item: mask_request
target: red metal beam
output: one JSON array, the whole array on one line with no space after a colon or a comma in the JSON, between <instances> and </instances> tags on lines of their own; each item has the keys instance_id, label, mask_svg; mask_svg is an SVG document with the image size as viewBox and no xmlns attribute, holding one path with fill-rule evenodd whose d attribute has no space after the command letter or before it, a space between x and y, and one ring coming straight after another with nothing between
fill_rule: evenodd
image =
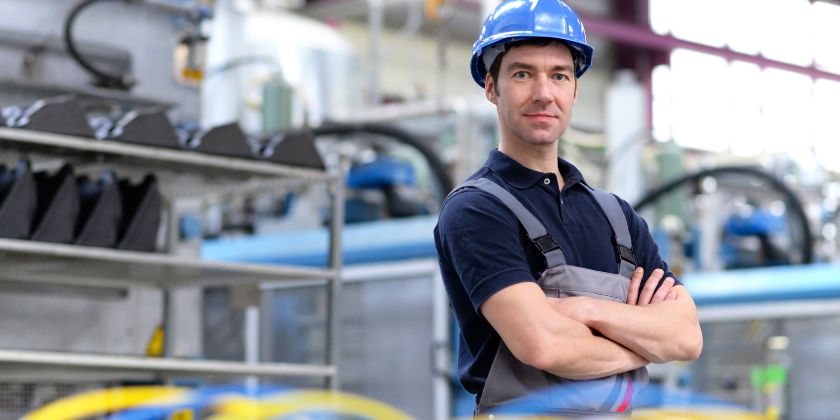
<instances>
[{"instance_id":1,"label":"red metal beam","mask_svg":"<svg viewBox=\"0 0 840 420\"><path fill-rule=\"evenodd\" d=\"M620 21L580 15L588 35L598 35L619 43L655 50L670 51L676 48L682 48L705 53L720 56L728 60L737 60L753 63L763 68L775 68L807 75L813 78L821 78L840 82L840 74L820 70L813 65L808 67L795 65L765 58L765 57L740 53L727 48L718 48L679 39L669 36L659 35L646 28Z\"/></svg>"}]
</instances>

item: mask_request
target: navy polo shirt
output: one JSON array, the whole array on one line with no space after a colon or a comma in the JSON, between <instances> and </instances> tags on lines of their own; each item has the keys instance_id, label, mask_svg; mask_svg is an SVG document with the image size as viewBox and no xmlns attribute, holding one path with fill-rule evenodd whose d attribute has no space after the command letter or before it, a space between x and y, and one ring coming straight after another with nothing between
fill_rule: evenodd
<instances>
[{"instance_id":1,"label":"navy polo shirt","mask_svg":"<svg viewBox=\"0 0 840 420\"><path fill-rule=\"evenodd\" d=\"M471 393L480 394L499 345L500 337L479 311L479 307L493 294L516 283L537 280L546 266L544 257L528 238L524 229L510 210L489 193L475 188L466 188L455 192L442 209L434 232L435 242L443 279L450 301L450 305L460 329L458 352L458 367L461 384ZM493 150L485 163L470 179L485 178L504 187L541 221L563 251L568 264L610 273L617 273L619 265L609 221L586 186L581 172L569 162L558 157L560 171L565 183L561 192L554 173L541 173L525 167L498 150ZM646 222L623 200L619 200L627 220L637 265L644 268L646 277L656 268L662 268L668 277L676 278L659 256L658 249L649 232Z\"/></svg>"}]
</instances>

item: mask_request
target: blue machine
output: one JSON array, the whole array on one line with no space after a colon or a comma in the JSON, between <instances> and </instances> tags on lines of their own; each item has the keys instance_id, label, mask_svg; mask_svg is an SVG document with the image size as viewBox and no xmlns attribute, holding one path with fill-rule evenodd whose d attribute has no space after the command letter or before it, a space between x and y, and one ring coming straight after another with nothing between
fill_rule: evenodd
<instances>
[{"instance_id":1,"label":"blue machine","mask_svg":"<svg viewBox=\"0 0 840 420\"><path fill-rule=\"evenodd\" d=\"M741 268L785 265L791 263L782 248L774 243L773 238L780 235L787 235L788 225L786 217L782 215L776 215L765 209L756 209L745 215L736 214L733 215L725 222L720 256L726 268ZM757 240L758 248L744 246L744 240Z\"/></svg>"},{"instance_id":2,"label":"blue machine","mask_svg":"<svg viewBox=\"0 0 840 420\"><path fill-rule=\"evenodd\" d=\"M410 162L385 156L378 156L375 160L362 164L355 164L351 167L347 176L348 196L346 202L345 216L348 224L378 220L393 217L408 217L423 214L428 214L428 209L419 201L416 189L417 182L414 168ZM379 194L365 194L365 192L374 192Z\"/></svg>"},{"instance_id":3,"label":"blue machine","mask_svg":"<svg viewBox=\"0 0 840 420\"><path fill-rule=\"evenodd\" d=\"M380 156L372 162L352 166L347 176L347 186L354 189L363 188L380 188L398 185L405 185L412 186L416 185L415 173L413 166L409 163L389 157L384 156Z\"/></svg>"}]
</instances>

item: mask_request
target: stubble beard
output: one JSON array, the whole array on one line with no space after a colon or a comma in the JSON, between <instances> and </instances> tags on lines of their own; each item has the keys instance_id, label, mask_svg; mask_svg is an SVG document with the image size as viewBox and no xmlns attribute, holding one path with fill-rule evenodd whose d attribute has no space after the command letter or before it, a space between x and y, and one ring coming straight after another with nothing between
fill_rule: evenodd
<instances>
[{"instance_id":1,"label":"stubble beard","mask_svg":"<svg viewBox=\"0 0 840 420\"><path fill-rule=\"evenodd\" d=\"M524 145L543 147L555 145L565 130L553 130L551 134L523 127L521 127L512 134Z\"/></svg>"}]
</instances>

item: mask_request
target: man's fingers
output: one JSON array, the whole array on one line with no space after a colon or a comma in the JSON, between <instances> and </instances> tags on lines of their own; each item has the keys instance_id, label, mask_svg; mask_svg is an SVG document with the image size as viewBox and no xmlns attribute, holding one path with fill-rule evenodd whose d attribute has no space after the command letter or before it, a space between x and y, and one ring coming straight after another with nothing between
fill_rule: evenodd
<instances>
[{"instance_id":1,"label":"man's fingers","mask_svg":"<svg viewBox=\"0 0 840 420\"><path fill-rule=\"evenodd\" d=\"M678 295L676 291L674 290L673 290L669 292L665 299L665 301L672 301L677 299Z\"/></svg>"},{"instance_id":2,"label":"man's fingers","mask_svg":"<svg viewBox=\"0 0 840 420\"><path fill-rule=\"evenodd\" d=\"M644 274L644 270L640 267L639 267L634 270L632 275L628 291L627 298L627 304L633 305L637 304L639 293L639 287Z\"/></svg>"},{"instance_id":3,"label":"man's fingers","mask_svg":"<svg viewBox=\"0 0 840 420\"><path fill-rule=\"evenodd\" d=\"M648 305L653 297L654 291L660 280L664 274L664 271L660 269L655 269L647 280L639 296L638 305Z\"/></svg>"},{"instance_id":4,"label":"man's fingers","mask_svg":"<svg viewBox=\"0 0 840 420\"><path fill-rule=\"evenodd\" d=\"M659 288L655 293L650 302L651 304L661 302L665 300L667 296L671 291L674 285L674 279L667 277L662 283Z\"/></svg>"}]
</instances>

